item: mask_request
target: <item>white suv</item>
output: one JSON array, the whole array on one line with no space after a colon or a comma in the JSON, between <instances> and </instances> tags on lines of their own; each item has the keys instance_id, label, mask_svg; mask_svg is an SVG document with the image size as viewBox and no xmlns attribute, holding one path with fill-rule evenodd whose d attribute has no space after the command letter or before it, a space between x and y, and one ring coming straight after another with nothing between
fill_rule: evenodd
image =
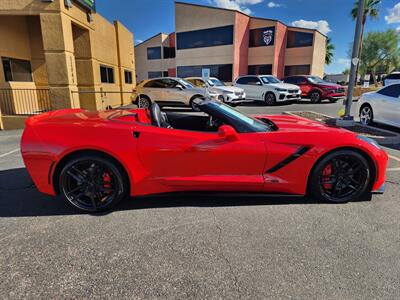
<instances>
[{"instance_id":1,"label":"white suv","mask_svg":"<svg viewBox=\"0 0 400 300\"><path fill-rule=\"evenodd\" d=\"M386 76L383 81L383 85L386 86L396 83L400 83L400 72L392 72L392 73Z\"/></svg>"},{"instance_id":2,"label":"white suv","mask_svg":"<svg viewBox=\"0 0 400 300\"><path fill-rule=\"evenodd\" d=\"M237 87L243 88L246 94L247 99L255 100L260 101L264 101L266 105L273 105L278 102L282 102L290 100L301 100L301 91L299 86L291 84L283 83L275 77L271 75L248 75L246 76L240 76L235 80L234 85Z\"/></svg>"},{"instance_id":3,"label":"white suv","mask_svg":"<svg viewBox=\"0 0 400 300\"><path fill-rule=\"evenodd\" d=\"M205 90L204 89L196 88L187 81L180 78L172 77L164 77L160 78L157 78L145 80L139 83L136 88L136 94L135 101L139 108L149 108L152 102L156 102L161 106L190 106L195 111L200 111L195 103L194 99L203 99L207 96L212 99L218 99L219 94L209 92L206 96Z\"/></svg>"},{"instance_id":4,"label":"white suv","mask_svg":"<svg viewBox=\"0 0 400 300\"><path fill-rule=\"evenodd\" d=\"M217 78L215 77L206 78L198 77L189 77L184 79L189 82L196 87L205 89L209 92L213 93L220 94L219 99L217 99L221 101L232 106L240 105L238 104L245 102L246 95L243 89L241 88L226 85Z\"/></svg>"}]
</instances>

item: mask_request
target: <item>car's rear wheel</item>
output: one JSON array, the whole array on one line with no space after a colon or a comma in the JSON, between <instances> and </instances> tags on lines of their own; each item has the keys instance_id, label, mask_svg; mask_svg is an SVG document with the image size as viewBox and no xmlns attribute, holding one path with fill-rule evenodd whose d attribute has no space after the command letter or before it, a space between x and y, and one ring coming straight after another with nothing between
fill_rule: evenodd
<instances>
[{"instance_id":1,"label":"car's rear wheel","mask_svg":"<svg viewBox=\"0 0 400 300\"><path fill-rule=\"evenodd\" d=\"M310 192L316 199L330 202L339 203L358 200L366 195L369 191L372 174L370 165L363 155L353 150L339 150L329 154L317 163L312 172L309 183L309 188Z\"/></svg>"},{"instance_id":2,"label":"car's rear wheel","mask_svg":"<svg viewBox=\"0 0 400 300\"><path fill-rule=\"evenodd\" d=\"M372 124L373 120L373 111L371 106L367 104L361 107L360 110L359 116L361 124L365 125L369 125Z\"/></svg>"},{"instance_id":3,"label":"car's rear wheel","mask_svg":"<svg viewBox=\"0 0 400 300\"><path fill-rule=\"evenodd\" d=\"M138 103L138 107L140 108L144 108L146 109L150 107L151 106L151 102L149 98L142 95L140 97L139 95Z\"/></svg>"},{"instance_id":4,"label":"car's rear wheel","mask_svg":"<svg viewBox=\"0 0 400 300\"><path fill-rule=\"evenodd\" d=\"M276 104L276 97L274 93L270 92L268 92L265 96L265 104L269 106L272 106Z\"/></svg>"},{"instance_id":5,"label":"car's rear wheel","mask_svg":"<svg viewBox=\"0 0 400 300\"><path fill-rule=\"evenodd\" d=\"M309 96L312 103L319 103L321 100L321 94L320 92L315 90L316 91L312 91Z\"/></svg>"},{"instance_id":6,"label":"car's rear wheel","mask_svg":"<svg viewBox=\"0 0 400 300\"><path fill-rule=\"evenodd\" d=\"M127 195L128 189L128 181L122 168L115 162L101 155L90 154L74 158L67 162L60 172L59 185L61 193L67 201L79 209L88 212L95 212L108 210L119 202Z\"/></svg>"}]
</instances>

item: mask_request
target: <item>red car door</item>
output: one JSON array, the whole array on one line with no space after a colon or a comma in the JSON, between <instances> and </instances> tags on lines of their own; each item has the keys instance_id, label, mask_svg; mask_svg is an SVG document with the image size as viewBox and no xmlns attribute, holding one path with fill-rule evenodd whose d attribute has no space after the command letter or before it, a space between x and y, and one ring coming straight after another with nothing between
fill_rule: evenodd
<instances>
[{"instance_id":1,"label":"red car door","mask_svg":"<svg viewBox=\"0 0 400 300\"><path fill-rule=\"evenodd\" d=\"M302 96L308 96L313 87L311 83L309 82L308 81L306 77L300 77L302 76L298 77L297 78L297 84L300 88L302 92Z\"/></svg>"},{"instance_id":2,"label":"red car door","mask_svg":"<svg viewBox=\"0 0 400 300\"><path fill-rule=\"evenodd\" d=\"M138 153L141 162L148 173L146 180L170 187L175 187L179 190L214 190L237 191L255 191L262 190L264 181L262 176L266 158L265 144L258 133L245 133L237 134L236 140L230 140L215 133L182 130L176 129L160 128L150 126L141 132L138 141Z\"/></svg>"}]
</instances>

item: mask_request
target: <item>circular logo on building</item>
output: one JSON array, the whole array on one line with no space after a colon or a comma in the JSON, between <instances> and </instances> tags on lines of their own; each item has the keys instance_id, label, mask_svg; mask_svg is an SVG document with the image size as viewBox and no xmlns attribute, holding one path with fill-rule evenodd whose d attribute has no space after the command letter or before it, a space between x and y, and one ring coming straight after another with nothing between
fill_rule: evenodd
<instances>
[{"instance_id":1,"label":"circular logo on building","mask_svg":"<svg viewBox=\"0 0 400 300\"><path fill-rule=\"evenodd\" d=\"M266 45L270 45L271 41L272 43L273 37L273 31L271 30L267 30L263 32L263 38L264 42Z\"/></svg>"}]
</instances>

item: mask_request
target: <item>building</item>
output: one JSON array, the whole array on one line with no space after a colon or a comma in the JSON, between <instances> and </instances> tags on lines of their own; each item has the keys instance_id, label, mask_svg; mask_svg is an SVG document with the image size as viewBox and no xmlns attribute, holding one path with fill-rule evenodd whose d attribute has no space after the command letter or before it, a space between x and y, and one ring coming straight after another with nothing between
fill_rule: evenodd
<instances>
[{"instance_id":1,"label":"building","mask_svg":"<svg viewBox=\"0 0 400 300\"><path fill-rule=\"evenodd\" d=\"M138 81L148 78L165 75L182 77L193 76L201 76L203 68L210 69L211 76L216 76L222 80L230 82L239 75L254 74L272 74L280 78L287 75L302 74L311 74L323 77L324 71L326 44L326 36L316 30L307 29L288 26L276 20L253 17L238 11L179 2L175 2L175 33L169 34L160 33L135 46L137 77Z\"/></svg>"},{"instance_id":2,"label":"building","mask_svg":"<svg viewBox=\"0 0 400 300\"><path fill-rule=\"evenodd\" d=\"M25 115L32 114L51 109L71 108L102 109L130 103L130 95L136 83L133 34L119 22L110 23L95 11L95 0L2 0L0 4L0 114L0 124L1 128L19 127Z\"/></svg>"}]
</instances>

